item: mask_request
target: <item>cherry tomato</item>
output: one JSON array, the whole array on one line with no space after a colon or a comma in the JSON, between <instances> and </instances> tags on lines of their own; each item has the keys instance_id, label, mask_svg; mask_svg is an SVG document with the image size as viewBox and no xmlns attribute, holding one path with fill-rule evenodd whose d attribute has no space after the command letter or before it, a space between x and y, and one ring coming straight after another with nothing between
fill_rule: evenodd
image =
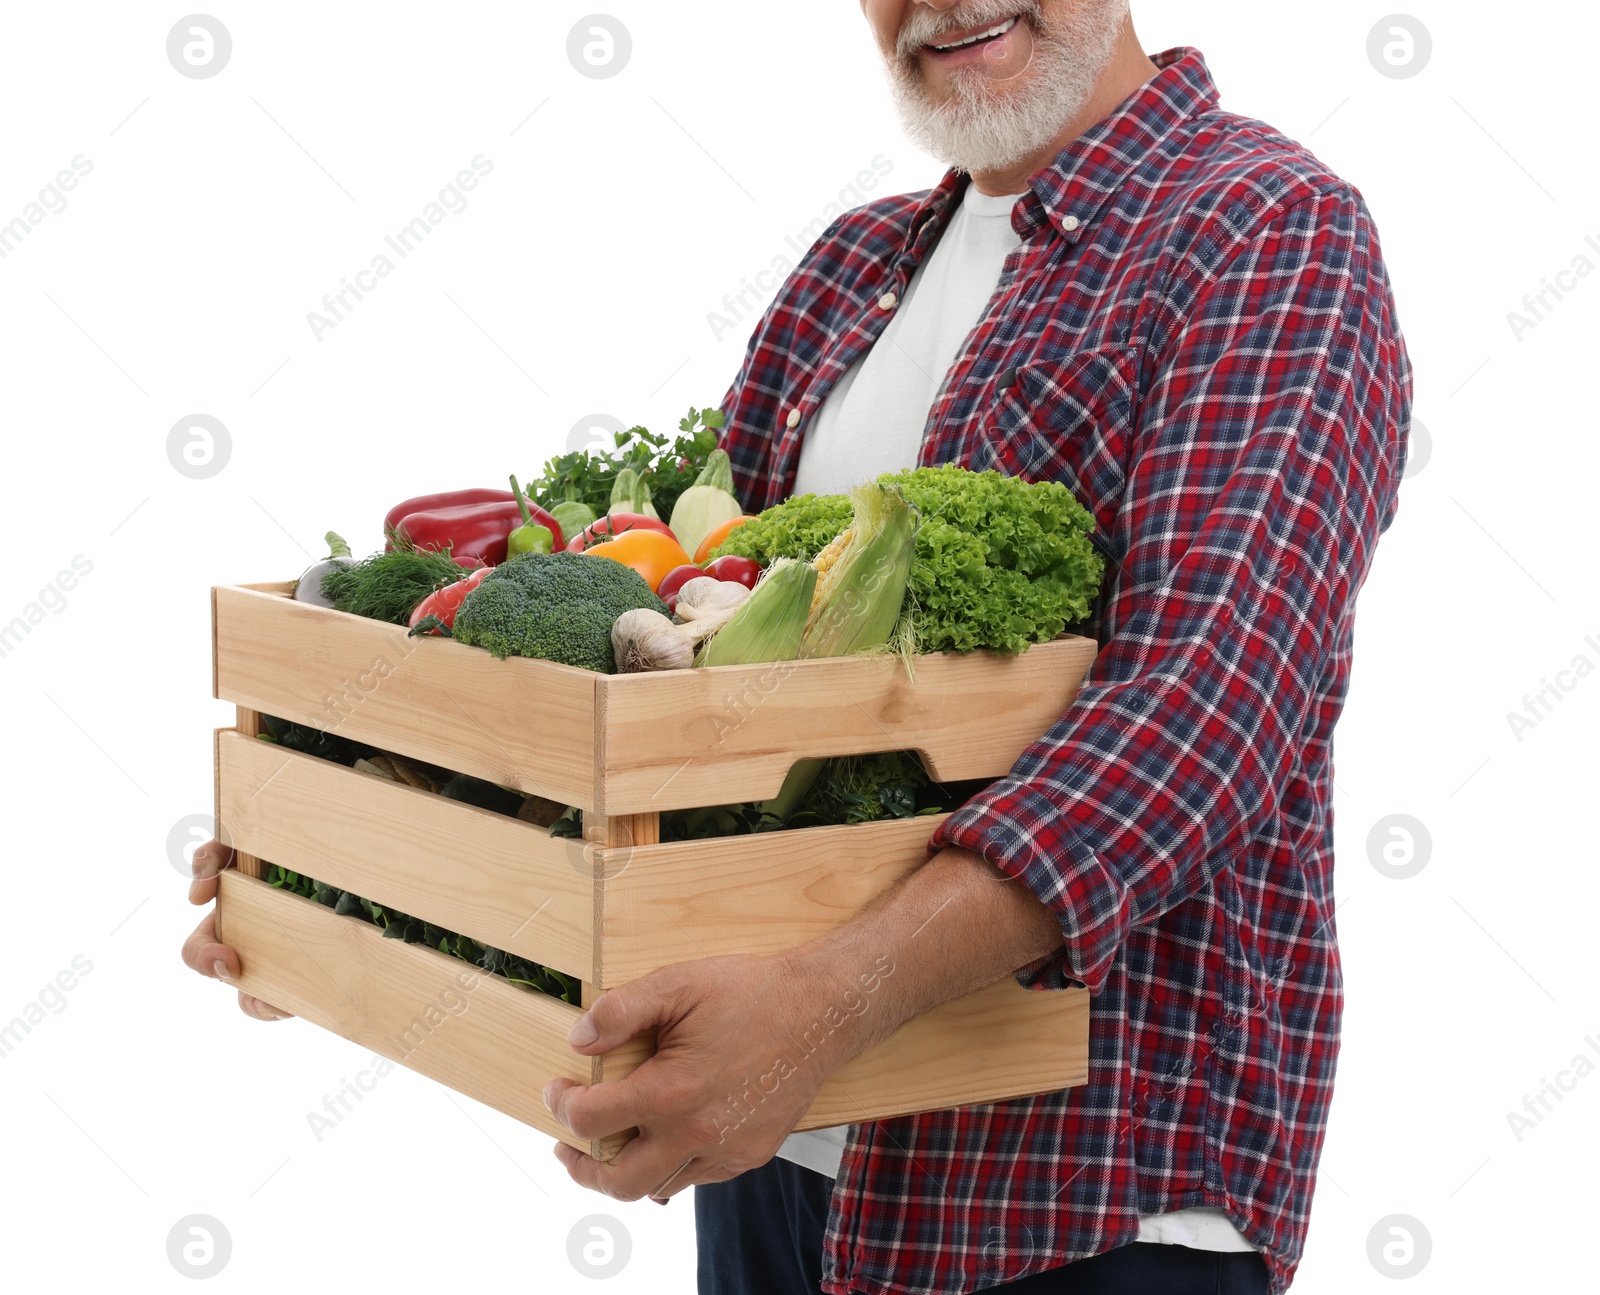
<instances>
[{"instance_id":1,"label":"cherry tomato","mask_svg":"<svg viewBox=\"0 0 1600 1295\"><path fill-rule=\"evenodd\" d=\"M725 555L706 565L702 573L720 580L731 581L753 589L762 571L761 565L751 558L735 555Z\"/></svg>"},{"instance_id":2,"label":"cherry tomato","mask_svg":"<svg viewBox=\"0 0 1600 1295\"><path fill-rule=\"evenodd\" d=\"M707 575L702 568L692 563L675 566L661 581L656 591L667 605L669 613L675 611L678 595L684 585L690 580Z\"/></svg>"}]
</instances>

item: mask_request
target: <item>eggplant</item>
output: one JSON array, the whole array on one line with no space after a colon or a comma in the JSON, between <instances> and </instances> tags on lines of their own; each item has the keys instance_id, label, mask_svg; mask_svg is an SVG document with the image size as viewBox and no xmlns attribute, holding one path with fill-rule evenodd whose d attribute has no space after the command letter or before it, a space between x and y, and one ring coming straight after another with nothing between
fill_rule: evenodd
<instances>
[{"instance_id":1,"label":"eggplant","mask_svg":"<svg viewBox=\"0 0 1600 1295\"><path fill-rule=\"evenodd\" d=\"M329 557L305 570L295 584L294 600L317 606L332 607L333 603L322 591L322 580L327 574L353 565L354 559L348 544L336 533L330 531L325 536L330 552Z\"/></svg>"}]
</instances>

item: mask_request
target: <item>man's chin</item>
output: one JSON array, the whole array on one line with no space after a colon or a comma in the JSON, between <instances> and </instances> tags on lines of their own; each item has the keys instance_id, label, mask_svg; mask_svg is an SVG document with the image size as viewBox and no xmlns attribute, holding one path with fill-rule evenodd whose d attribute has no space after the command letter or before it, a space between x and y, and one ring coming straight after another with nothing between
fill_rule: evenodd
<instances>
[{"instance_id":1,"label":"man's chin","mask_svg":"<svg viewBox=\"0 0 1600 1295\"><path fill-rule=\"evenodd\" d=\"M935 103L930 96L919 92L897 97L902 125L911 139L942 164L969 173L994 171L1010 167L1037 149L1041 141L1032 138L1037 131L1028 132L1025 138L1006 129L992 106L993 96L982 88L973 96L962 89L942 102ZM981 118L990 113L988 122Z\"/></svg>"}]
</instances>

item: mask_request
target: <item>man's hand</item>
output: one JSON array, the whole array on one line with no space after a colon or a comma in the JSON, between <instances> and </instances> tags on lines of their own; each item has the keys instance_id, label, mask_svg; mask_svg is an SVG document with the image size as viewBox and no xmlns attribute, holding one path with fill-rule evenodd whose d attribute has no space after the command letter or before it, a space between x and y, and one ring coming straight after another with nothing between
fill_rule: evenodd
<instances>
[{"instance_id":1,"label":"man's hand","mask_svg":"<svg viewBox=\"0 0 1600 1295\"><path fill-rule=\"evenodd\" d=\"M581 1138L602 1138L637 1127L640 1132L609 1165L559 1142L554 1152L577 1183L626 1201L648 1196L661 1202L691 1184L723 1181L767 1162L810 1105L828 1074L851 1055L848 1038L859 1021L852 1011L870 1012L872 995L823 976L796 956L726 957L675 964L601 995L568 1037L576 1051L589 1057L609 1051L649 1028L658 1029L657 1053L626 1078L589 1087L559 1077L545 1086L545 1100L560 1121Z\"/></svg>"},{"instance_id":2,"label":"man's hand","mask_svg":"<svg viewBox=\"0 0 1600 1295\"><path fill-rule=\"evenodd\" d=\"M658 1028L657 1053L625 1079L585 1087L560 1078L546 1085L545 1100L559 1120L581 1138L601 1138L637 1127L640 1133L607 1165L561 1143L555 1154L579 1184L628 1201L647 1195L659 1201L694 1183L723 1181L769 1161L835 1069L885 1038L908 1019L979 988L1060 948L1063 936L1051 910L976 854L948 847L869 904L849 922L780 956L719 958L675 964L601 995L568 1037L576 1052L591 1056L610 1051L648 1028Z\"/></svg>"},{"instance_id":3,"label":"man's hand","mask_svg":"<svg viewBox=\"0 0 1600 1295\"><path fill-rule=\"evenodd\" d=\"M241 965L237 953L216 938L214 909L199 924L185 941L181 953L186 965L203 975L229 982L239 978ZM213 840L198 848L192 857L193 878L189 892L190 902L198 905L210 903L218 894L218 873L233 865L233 849ZM241 991L238 996L239 1006L247 1014L265 1021L283 1020L293 1015Z\"/></svg>"}]
</instances>

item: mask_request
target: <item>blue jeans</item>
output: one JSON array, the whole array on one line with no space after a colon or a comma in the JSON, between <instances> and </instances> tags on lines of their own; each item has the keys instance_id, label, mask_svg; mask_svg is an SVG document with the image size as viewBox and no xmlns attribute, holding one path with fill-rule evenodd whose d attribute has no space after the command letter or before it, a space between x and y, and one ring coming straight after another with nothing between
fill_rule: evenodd
<instances>
[{"instance_id":1,"label":"blue jeans","mask_svg":"<svg viewBox=\"0 0 1600 1295\"><path fill-rule=\"evenodd\" d=\"M699 1295L816 1295L820 1288L822 1247L833 1179L787 1161L777 1159L727 1182L694 1187ZM1210 1252L1173 1245L1133 1243L1097 1256L988 1289L999 1295L1269 1295L1266 1265L1255 1252Z\"/></svg>"}]
</instances>

